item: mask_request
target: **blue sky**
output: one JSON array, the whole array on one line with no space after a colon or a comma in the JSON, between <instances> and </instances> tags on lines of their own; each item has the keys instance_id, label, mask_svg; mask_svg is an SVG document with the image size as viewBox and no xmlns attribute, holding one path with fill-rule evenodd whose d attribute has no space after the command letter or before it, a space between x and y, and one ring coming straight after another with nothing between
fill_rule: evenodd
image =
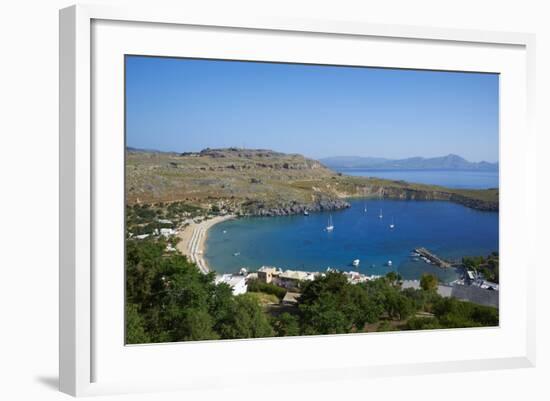
<instances>
[{"instance_id":1,"label":"blue sky","mask_svg":"<svg viewBox=\"0 0 550 401\"><path fill-rule=\"evenodd\" d=\"M313 158L344 155L401 158L416 156L432 157L455 153L471 161L498 161L498 75L485 74L265 63L129 56L126 60L126 124L127 146L176 152L197 151L207 147L230 147L263 148L292 153L300 153Z\"/></svg>"}]
</instances>

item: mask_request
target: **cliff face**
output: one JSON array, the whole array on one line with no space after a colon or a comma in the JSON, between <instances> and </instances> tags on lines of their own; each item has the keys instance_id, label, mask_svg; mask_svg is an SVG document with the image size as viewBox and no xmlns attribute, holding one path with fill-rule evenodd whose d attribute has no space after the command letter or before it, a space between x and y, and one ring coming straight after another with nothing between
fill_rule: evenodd
<instances>
[{"instance_id":1,"label":"cliff face","mask_svg":"<svg viewBox=\"0 0 550 401\"><path fill-rule=\"evenodd\" d=\"M475 209L485 211L498 211L499 207L498 202L498 190L479 190L465 191L449 189L434 189L438 187L416 185L417 188L409 188L408 185L396 186L392 184L385 186L383 184L365 187L365 193L367 197L375 197L391 199L414 200L438 200L451 201ZM357 192L349 195L350 197L357 196ZM488 197L483 200L482 195Z\"/></svg>"},{"instance_id":2,"label":"cliff face","mask_svg":"<svg viewBox=\"0 0 550 401\"><path fill-rule=\"evenodd\" d=\"M290 204L283 204L279 206L266 206L264 203L256 201L249 201L242 205L242 207L244 214L255 216L281 216L298 214L302 214L305 212L314 212L338 210L342 209L349 208L350 204L345 200L337 198L323 198L310 203L290 202Z\"/></svg>"},{"instance_id":3,"label":"cliff face","mask_svg":"<svg viewBox=\"0 0 550 401\"><path fill-rule=\"evenodd\" d=\"M224 149L208 149L195 153L190 152L182 154L128 151L126 161L126 188L127 204L182 201L207 207L220 206L233 212L248 215L270 216L296 214L311 211L335 210L349 207L346 197L370 197L400 199L439 200L453 201L479 210L498 210L498 192L453 190L441 187L363 177L353 177L335 173L317 161L295 154L284 154L268 150L228 148Z\"/></svg>"}]
</instances>

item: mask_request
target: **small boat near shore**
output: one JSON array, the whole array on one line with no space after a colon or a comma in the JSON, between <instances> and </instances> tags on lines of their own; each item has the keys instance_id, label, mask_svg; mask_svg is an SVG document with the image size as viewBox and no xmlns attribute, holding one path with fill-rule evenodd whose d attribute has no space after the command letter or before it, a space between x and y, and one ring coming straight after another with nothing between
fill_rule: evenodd
<instances>
[{"instance_id":1,"label":"small boat near shore","mask_svg":"<svg viewBox=\"0 0 550 401\"><path fill-rule=\"evenodd\" d=\"M359 259L355 259L352 262L352 264L354 267L358 267L360 263L360 260Z\"/></svg>"}]
</instances>

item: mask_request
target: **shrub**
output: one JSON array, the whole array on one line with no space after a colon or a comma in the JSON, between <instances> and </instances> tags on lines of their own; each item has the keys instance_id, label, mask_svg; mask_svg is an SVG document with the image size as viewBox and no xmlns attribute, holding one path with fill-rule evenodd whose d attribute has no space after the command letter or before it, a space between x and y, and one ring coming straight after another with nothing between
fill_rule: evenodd
<instances>
[{"instance_id":1,"label":"shrub","mask_svg":"<svg viewBox=\"0 0 550 401\"><path fill-rule=\"evenodd\" d=\"M283 299L287 291L287 290L274 284L270 283L265 283L257 279L252 279L247 281L247 287L249 292L261 292L274 295L278 297L281 301Z\"/></svg>"}]
</instances>

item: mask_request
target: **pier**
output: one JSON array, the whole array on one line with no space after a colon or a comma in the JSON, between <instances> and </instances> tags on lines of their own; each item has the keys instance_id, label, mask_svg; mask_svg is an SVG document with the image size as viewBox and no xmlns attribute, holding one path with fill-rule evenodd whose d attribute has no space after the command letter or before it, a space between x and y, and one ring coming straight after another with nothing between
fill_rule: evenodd
<instances>
[{"instance_id":1,"label":"pier","mask_svg":"<svg viewBox=\"0 0 550 401\"><path fill-rule=\"evenodd\" d=\"M448 268L453 267L451 263L442 259L428 250L428 249L422 247L414 249L414 252L418 253L420 256L425 258L431 262L432 263L442 268Z\"/></svg>"}]
</instances>

